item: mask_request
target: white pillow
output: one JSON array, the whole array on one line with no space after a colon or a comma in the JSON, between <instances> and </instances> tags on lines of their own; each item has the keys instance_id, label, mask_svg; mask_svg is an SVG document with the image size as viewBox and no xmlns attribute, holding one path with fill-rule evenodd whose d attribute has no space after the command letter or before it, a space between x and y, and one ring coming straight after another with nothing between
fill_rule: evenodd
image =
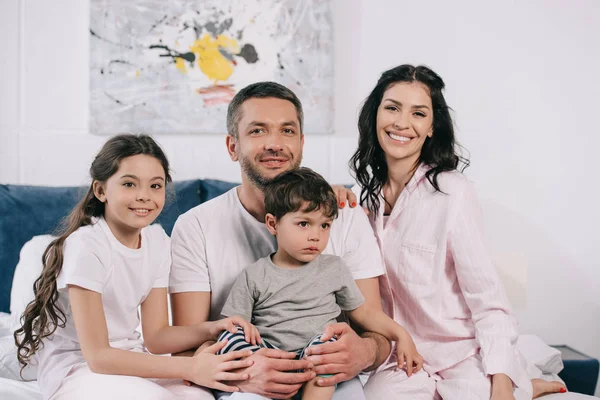
<instances>
[{"instance_id":1,"label":"white pillow","mask_svg":"<svg viewBox=\"0 0 600 400\"><path fill-rule=\"evenodd\" d=\"M11 314L17 318L20 318L28 303L34 299L33 288L34 281L40 276L43 267L42 258L44 252L50 243L56 237L49 235L36 236L22 246L19 262L15 270L11 292L10 305Z\"/></svg>"}]
</instances>

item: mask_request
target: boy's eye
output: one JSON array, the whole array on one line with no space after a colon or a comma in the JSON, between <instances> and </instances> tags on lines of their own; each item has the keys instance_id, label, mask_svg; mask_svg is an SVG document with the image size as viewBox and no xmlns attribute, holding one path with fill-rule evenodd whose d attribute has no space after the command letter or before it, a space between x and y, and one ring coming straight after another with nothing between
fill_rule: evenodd
<instances>
[{"instance_id":1,"label":"boy's eye","mask_svg":"<svg viewBox=\"0 0 600 400\"><path fill-rule=\"evenodd\" d=\"M322 223L322 228L324 229L328 229L330 228L330 224L328 223L324 223L323 225Z\"/></svg>"},{"instance_id":2,"label":"boy's eye","mask_svg":"<svg viewBox=\"0 0 600 400\"><path fill-rule=\"evenodd\" d=\"M301 222L300 221L298 225L302 227L306 227L308 226L308 222L304 221Z\"/></svg>"}]
</instances>

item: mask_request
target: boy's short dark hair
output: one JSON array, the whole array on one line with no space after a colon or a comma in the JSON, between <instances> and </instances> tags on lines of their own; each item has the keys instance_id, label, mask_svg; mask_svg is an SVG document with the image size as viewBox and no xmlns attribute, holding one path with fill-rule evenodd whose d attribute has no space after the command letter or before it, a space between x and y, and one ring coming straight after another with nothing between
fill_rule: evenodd
<instances>
[{"instance_id":1,"label":"boy's short dark hair","mask_svg":"<svg viewBox=\"0 0 600 400\"><path fill-rule=\"evenodd\" d=\"M334 219L338 216L337 198L333 190L323 177L309 168L302 167L285 172L277 177L267 185L264 192L265 196L265 211L273 215L278 219L282 217L286 214L300 210L304 212L310 212L321 209L327 217Z\"/></svg>"}]
</instances>

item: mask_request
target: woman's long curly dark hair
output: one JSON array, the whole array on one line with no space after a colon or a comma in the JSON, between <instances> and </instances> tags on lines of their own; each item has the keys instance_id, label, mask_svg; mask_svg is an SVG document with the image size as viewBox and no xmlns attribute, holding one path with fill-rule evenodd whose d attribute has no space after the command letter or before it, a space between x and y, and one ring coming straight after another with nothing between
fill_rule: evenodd
<instances>
[{"instance_id":1,"label":"woman's long curly dark hair","mask_svg":"<svg viewBox=\"0 0 600 400\"><path fill-rule=\"evenodd\" d=\"M66 327L66 315L57 304L59 297L57 286L57 278L62 268L64 256L64 244L68 236L81 227L92 224L92 217L104 216L104 203L97 199L94 193L93 182L83 198L63 221L57 232L58 238L52 241L46 249L42 257L43 267L41 275L34 283L34 300L29 303L21 317L21 327L14 332L15 343L18 348L17 357L22 366L21 373L32 357L43 345L43 339L53 334L58 327ZM156 158L163 167L167 184L171 181L168 160L160 147L150 136L125 134L116 136L108 140L95 158L90 168L90 175L93 181L105 182L117 172L121 160L134 155L148 155Z\"/></svg>"},{"instance_id":2,"label":"woman's long curly dark hair","mask_svg":"<svg viewBox=\"0 0 600 400\"><path fill-rule=\"evenodd\" d=\"M367 207L376 217L380 206L380 195L383 187L388 177L388 169L384 152L378 140L376 128L378 111L384 94L390 87L397 83L404 82L408 83L419 82L428 88L432 103L433 111L433 135L425 139L420 155L416 163L415 168L421 163L428 165L432 168L426 173L426 177L437 192L442 192L438 183L438 176L441 172L456 170L462 164L461 171L469 165L469 160L459 155L455 148L459 146L455 139L454 128L447 104L442 92L445 86L442 78L426 66L415 66L406 64L395 67L383 73L374 88L366 99L361 110L358 123L359 133L359 143L358 148L350 160L350 167L361 187L360 204Z\"/></svg>"}]
</instances>

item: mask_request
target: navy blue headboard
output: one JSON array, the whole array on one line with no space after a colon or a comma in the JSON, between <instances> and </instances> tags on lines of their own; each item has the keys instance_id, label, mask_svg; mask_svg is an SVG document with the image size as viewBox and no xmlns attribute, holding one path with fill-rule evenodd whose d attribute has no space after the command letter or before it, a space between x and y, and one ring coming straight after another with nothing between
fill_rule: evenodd
<instances>
[{"instance_id":1,"label":"navy blue headboard","mask_svg":"<svg viewBox=\"0 0 600 400\"><path fill-rule=\"evenodd\" d=\"M34 236L52 233L57 227L61 219L65 217L84 194L87 188L79 187L54 187L7 185L0 185L0 312L9 312L10 294L14 271L19 259L19 254L23 245ZM212 180L188 180L174 183L174 193L170 190L167 195L167 201L163 211L157 220L170 235L176 220L179 215L199 204L223 193L234 187L235 183Z\"/></svg>"}]
</instances>

